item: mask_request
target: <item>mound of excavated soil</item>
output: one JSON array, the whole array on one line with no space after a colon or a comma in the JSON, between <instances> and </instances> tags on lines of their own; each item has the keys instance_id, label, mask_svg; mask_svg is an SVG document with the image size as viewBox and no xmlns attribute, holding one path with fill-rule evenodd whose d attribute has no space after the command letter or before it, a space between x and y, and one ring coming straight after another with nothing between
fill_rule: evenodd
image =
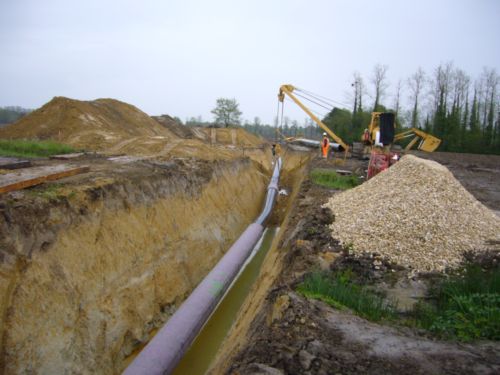
<instances>
[{"instance_id":1,"label":"mound of excavated soil","mask_svg":"<svg viewBox=\"0 0 500 375\"><path fill-rule=\"evenodd\" d=\"M72 145L76 147L94 150L103 149L112 144L116 144L132 137L160 137L167 140L177 138L173 133L136 107L113 99L100 99L92 101L82 101L61 97L55 97L50 102L11 125L0 129L0 138L11 138L49 139Z\"/></svg>"},{"instance_id":2,"label":"mound of excavated soil","mask_svg":"<svg viewBox=\"0 0 500 375\"><path fill-rule=\"evenodd\" d=\"M257 147L262 145L267 142L262 138L248 132L241 128L195 128L195 134L199 139L204 139L213 144L217 143L227 145L251 147Z\"/></svg>"},{"instance_id":3,"label":"mound of excavated soil","mask_svg":"<svg viewBox=\"0 0 500 375\"><path fill-rule=\"evenodd\" d=\"M158 116L152 116L152 118L179 137L182 138L194 138L194 134L190 128L177 122L175 119L168 115L164 115Z\"/></svg>"},{"instance_id":4,"label":"mound of excavated soil","mask_svg":"<svg viewBox=\"0 0 500 375\"><path fill-rule=\"evenodd\" d=\"M483 249L486 241L500 238L500 219L489 209L476 200L453 176L447 168L435 162L407 155L391 168L358 187L332 197L326 205L335 213L335 220L331 227L333 237L338 239L345 245L352 244L354 253L371 252L378 253L401 265L420 271L442 271L449 267L457 266L460 262L464 251Z\"/></svg>"}]
</instances>

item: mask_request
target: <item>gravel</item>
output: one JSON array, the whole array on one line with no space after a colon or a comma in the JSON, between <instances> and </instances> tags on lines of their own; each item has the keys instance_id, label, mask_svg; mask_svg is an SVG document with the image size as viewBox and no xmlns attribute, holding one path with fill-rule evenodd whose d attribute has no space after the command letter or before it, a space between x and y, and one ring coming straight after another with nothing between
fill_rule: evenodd
<instances>
[{"instance_id":1,"label":"gravel","mask_svg":"<svg viewBox=\"0 0 500 375\"><path fill-rule=\"evenodd\" d=\"M500 241L500 218L474 198L453 176L447 168L436 162L418 158L408 154L393 166L358 187L333 196L325 206L332 210L336 218L331 226L332 236L340 241L345 246L350 246L355 254L367 252L377 253L400 265L410 268L415 272L445 271L448 267L457 267L462 260L464 251L475 251L485 249L487 240Z\"/></svg>"}]
</instances>

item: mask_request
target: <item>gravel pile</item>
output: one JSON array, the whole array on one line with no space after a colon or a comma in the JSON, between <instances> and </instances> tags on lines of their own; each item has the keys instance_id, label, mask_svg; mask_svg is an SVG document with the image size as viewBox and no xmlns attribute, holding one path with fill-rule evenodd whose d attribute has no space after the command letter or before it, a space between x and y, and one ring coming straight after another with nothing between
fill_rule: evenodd
<instances>
[{"instance_id":1,"label":"gravel pile","mask_svg":"<svg viewBox=\"0 0 500 375\"><path fill-rule=\"evenodd\" d=\"M461 262L464 251L484 249L486 240L500 240L500 218L474 198L453 176L447 168L435 162L407 155L393 166L360 186L332 197L326 205L335 213L335 220L331 227L333 237L341 241L343 245L352 245L352 249L355 254L367 252L377 253L387 257L391 261L411 269L415 272L443 271L449 267L455 267Z\"/></svg>"}]
</instances>

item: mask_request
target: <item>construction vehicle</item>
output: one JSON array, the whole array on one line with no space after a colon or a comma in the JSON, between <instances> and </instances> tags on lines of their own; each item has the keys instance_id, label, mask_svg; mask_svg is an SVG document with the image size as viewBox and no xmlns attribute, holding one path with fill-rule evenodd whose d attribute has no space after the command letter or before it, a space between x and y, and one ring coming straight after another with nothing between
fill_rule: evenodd
<instances>
[{"instance_id":1,"label":"construction vehicle","mask_svg":"<svg viewBox=\"0 0 500 375\"><path fill-rule=\"evenodd\" d=\"M405 152L409 150L420 140L416 149L428 152L433 152L439 147L441 140L416 128L405 129L402 133L395 134L395 115L389 112L372 112L371 122L368 127L368 137L363 133L362 143L354 142L352 148L347 144L326 125L307 107L292 93L296 90L303 92L305 90L298 89L290 84L285 84L280 87L278 97L279 102L283 103L286 95L293 101L322 129L335 141L334 146L337 150L345 152L345 156L350 150L352 155L361 158L369 158L373 147L378 146L387 150L394 146L393 142L399 141L409 137L414 137L405 148ZM310 145L313 144L319 146L320 142L300 138L286 137L280 134L287 142L291 142L295 141Z\"/></svg>"},{"instance_id":2,"label":"construction vehicle","mask_svg":"<svg viewBox=\"0 0 500 375\"><path fill-rule=\"evenodd\" d=\"M293 93L296 88L290 84L285 84L280 87L278 97L279 102L283 103L286 95L296 103L309 117L335 141L337 149L340 151L344 151L346 156L350 148L350 147L327 126L316 116L312 112L312 111L303 104Z\"/></svg>"},{"instance_id":3,"label":"construction vehicle","mask_svg":"<svg viewBox=\"0 0 500 375\"><path fill-rule=\"evenodd\" d=\"M404 151L408 151L419 141L417 149L428 152L434 152L439 146L442 141L438 138L422 131L416 128L409 128L400 133L394 135L395 130L394 123L394 114L386 112L372 112L371 122L362 137L362 143L356 142L353 143L353 155L363 158L369 158L372 148L375 146L390 148L393 143L410 137L414 138L405 146Z\"/></svg>"}]
</instances>

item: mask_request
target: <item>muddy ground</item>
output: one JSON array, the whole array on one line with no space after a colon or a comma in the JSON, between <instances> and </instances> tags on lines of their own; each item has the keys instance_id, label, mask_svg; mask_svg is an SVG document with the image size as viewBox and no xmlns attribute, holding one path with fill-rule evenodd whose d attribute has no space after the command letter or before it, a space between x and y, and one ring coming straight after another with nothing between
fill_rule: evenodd
<instances>
[{"instance_id":1,"label":"muddy ground","mask_svg":"<svg viewBox=\"0 0 500 375\"><path fill-rule=\"evenodd\" d=\"M355 259L339 246L338 242L330 237L329 225L335 218L331 211L321 207L331 195L338 192L314 185L306 178L302 184L289 218L289 222L278 248L284 252L282 271L274 282L263 305L251 323L246 342L236 355L225 362L227 374L461 374L492 374L500 372L500 344L492 342L478 342L467 344L433 339L424 332L414 329L371 323L347 311L336 310L321 302L307 299L294 291L306 272L316 269L339 269L350 267L367 281L379 286L387 285L387 274L392 280L392 285L399 285L401 302L414 302L426 292L420 279L408 280L405 270L397 265L380 262L375 268L374 259ZM500 211L500 156L464 155L436 153L423 155L447 166L461 183L481 202L495 211ZM350 170L359 173L366 169L366 162L349 159L342 165L316 158L308 169L317 167Z\"/></svg>"}]
</instances>

